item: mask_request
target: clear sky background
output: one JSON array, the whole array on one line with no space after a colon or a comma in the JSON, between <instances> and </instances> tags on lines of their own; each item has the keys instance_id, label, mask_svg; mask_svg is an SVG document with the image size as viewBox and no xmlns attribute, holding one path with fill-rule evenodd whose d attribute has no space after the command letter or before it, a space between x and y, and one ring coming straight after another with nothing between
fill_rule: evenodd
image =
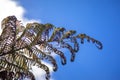
<instances>
[{"instance_id":1,"label":"clear sky background","mask_svg":"<svg viewBox=\"0 0 120 80\"><path fill-rule=\"evenodd\" d=\"M24 7L27 13L23 16L28 19L32 19L39 20L43 23L51 23L59 27L61 26L67 28L65 29L70 30L72 29L77 31L77 33L85 33L90 36L96 38L94 39L100 40L103 44L103 50L98 50L92 43L90 44L86 42L84 45L80 45L80 50L77 54L75 61L71 63L70 60L70 56L68 52L64 52L67 57L67 65L63 66L60 64L60 60L58 58L57 60L59 67L58 71L54 73L53 74L52 76L54 80L120 80L120 0L16 0L14 1L19 1L20 5Z\"/></svg>"}]
</instances>

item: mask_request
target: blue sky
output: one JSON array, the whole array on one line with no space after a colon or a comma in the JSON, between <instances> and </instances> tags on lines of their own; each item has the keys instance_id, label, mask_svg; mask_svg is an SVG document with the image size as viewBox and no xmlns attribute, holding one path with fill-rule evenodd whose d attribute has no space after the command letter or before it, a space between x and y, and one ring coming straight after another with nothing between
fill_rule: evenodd
<instances>
[{"instance_id":1,"label":"blue sky","mask_svg":"<svg viewBox=\"0 0 120 80\"><path fill-rule=\"evenodd\" d=\"M118 0L19 0L20 4L21 5L26 9L26 13L25 15L28 19L32 19L41 20L42 23L51 23L58 27L62 26L69 30L72 29L77 31L77 33L85 33L90 36L101 41L103 44L103 50L98 50L92 43L90 44L86 42L84 45L80 45L80 50L77 54L75 62L69 62L70 56L66 51L65 54L67 57L67 65L63 66L61 65L59 60L57 61L59 65L59 68L57 72L53 73L52 77L53 77L54 80L120 80L120 35L119 37L120 31L120 1Z\"/></svg>"}]
</instances>

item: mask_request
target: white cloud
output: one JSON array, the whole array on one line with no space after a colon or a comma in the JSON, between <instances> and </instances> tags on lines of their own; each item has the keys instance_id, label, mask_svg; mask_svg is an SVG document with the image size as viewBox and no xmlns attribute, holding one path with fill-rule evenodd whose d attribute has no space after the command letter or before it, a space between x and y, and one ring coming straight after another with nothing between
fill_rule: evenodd
<instances>
[{"instance_id":1,"label":"white cloud","mask_svg":"<svg viewBox=\"0 0 120 80\"><path fill-rule=\"evenodd\" d=\"M21 6L18 4L17 0L16 1L14 0L15 1L11 0L0 0L0 21L1 23L2 19L6 17L11 15L15 15L18 19L22 21L23 25L24 24L28 22L29 22L38 21L36 20L28 20L28 19L24 17L25 11L25 9ZM42 70L35 67L33 67L33 73L35 74L36 80L44 80L44 78L45 72ZM51 65L48 64L51 72L52 72L52 68Z\"/></svg>"},{"instance_id":2,"label":"white cloud","mask_svg":"<svg viewBox=\"0 0 120 80\"><path fill-rule=\"evenodd\" d=\"M14 0L0 0L0 23L3 19L4 18L8 16L13 15L14 15L20 20L21 20L24 25L28 22L32 22L35 21L40 22L37 20L28 20L28 19L24 17L25 11L25 9L21 6L19 4L17 1L17 0L12 1Z\"/></svg>"},{"instance_id":3,"label":"white cloud","mask_svg":"<svg viewBox=\"0 0 120 80\"><path fill-rule=\"evenodd\" d=\"M14 15L15 14L18 18L22 19L25 12L23 8L24 7L19 6L17 2L9 0L0 0L0 13L1 11L0 16L0 21L5 17L10 15Z\"/></svg>"}]
</instances>

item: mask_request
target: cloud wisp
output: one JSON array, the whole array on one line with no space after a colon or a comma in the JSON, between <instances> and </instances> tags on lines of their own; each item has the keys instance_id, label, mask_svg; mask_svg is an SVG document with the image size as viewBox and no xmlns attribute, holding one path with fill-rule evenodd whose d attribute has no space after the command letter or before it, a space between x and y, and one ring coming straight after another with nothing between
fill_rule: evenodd
<instances>
[{"instance_id":1,"label":"cloud wisp","mask_svg":"<svg viewBox=\"0 0 120 80\"><path fill-rule=\"evenodd\" d=\"M24 15L26 11L18 2L14 0L15 1L11 0L0 0L0 23L3 19L4 18L11 15L15 15L18 19L22 21L23 25L24 25L29 22L37 22L35 21L39 22L41 21L35 20L30 20L24 17ZM45 72L42 70L34 66L32 71L33 71L34 74L36 78L36 80L44 80L44 78ZM46 63L49 67L51 72L52 72L52 66L47 63ZM0 28L0 32L1 34L1 30ZM1 29L1 25L0 27ZM52 78L51 80L53 80Z\"/></svg>"}]
</instances>

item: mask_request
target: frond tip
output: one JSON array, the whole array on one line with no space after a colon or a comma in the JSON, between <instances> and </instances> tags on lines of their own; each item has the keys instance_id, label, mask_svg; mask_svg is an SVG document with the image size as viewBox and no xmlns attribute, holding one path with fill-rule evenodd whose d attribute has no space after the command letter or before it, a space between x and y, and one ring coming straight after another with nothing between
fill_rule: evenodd
<instances>
[{"instance_id":1,"label":"frond tip","mask_svg":"<svg viewBox=\"0 0 120 80\"><path fill-rule=\"evenodd\" d=\"M102 49L103 47L101 42L95 39L90 37L85 34L80 34L75 37L81 39L81 41L82 45L84 43L84 39L88 39L87 40L89 43L90 41L95 44L98 49Z\"/></svg>"}]
</instances>

